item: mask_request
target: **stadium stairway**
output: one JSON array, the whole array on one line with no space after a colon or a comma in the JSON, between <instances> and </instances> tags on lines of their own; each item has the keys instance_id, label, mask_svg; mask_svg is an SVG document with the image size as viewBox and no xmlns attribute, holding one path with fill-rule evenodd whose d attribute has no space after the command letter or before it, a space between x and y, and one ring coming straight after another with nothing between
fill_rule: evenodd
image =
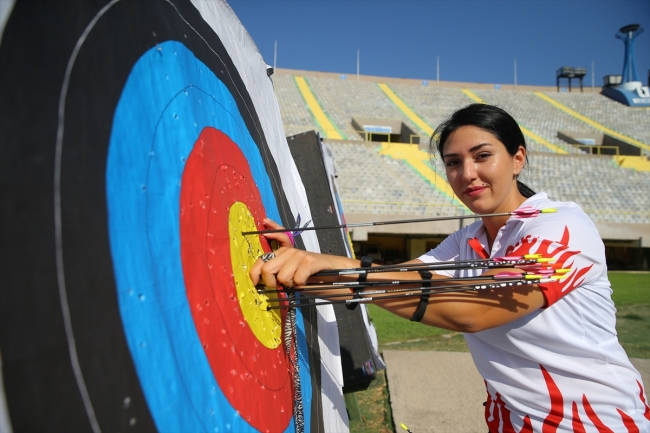
<instances>
[{"instance_id":1,"label":"stadium stairway","mask_svg":"<svg viewBox=\"0 0 650 433\"><path fill-rule=\"evenodd\" d=\"M295 76L294 79L305 102L312 114L321 131L322 134L325 138L343 140L348 139L331 120L325 112L316 98L305 78L301 76Z\"/></svg>"},{"instance_id":2,"label":"stadium stairway","mask_svg":"<svg viewBox=\"0 0 650 433\"><path fill-rule=\"evenodd\" d=\"M290 136L312 130L320 130L311 112L307 106L292 75L286 74L277 74L272 77L274 89L277 97L286 136Z\"/></svg>"},{"instance_id":3,"label":"stadium stairway","mask_svg":"<svg viewBox=\"0 0 650 433\"><path fill-rule=\"evenodd\" d=\"M419 127L422 132L428 137L432 136L435 130L429 125L419 116L392 90L390 86L384 83L378 83L379 87L395 106L412 122Z\"/></svg>"}]
</instances>

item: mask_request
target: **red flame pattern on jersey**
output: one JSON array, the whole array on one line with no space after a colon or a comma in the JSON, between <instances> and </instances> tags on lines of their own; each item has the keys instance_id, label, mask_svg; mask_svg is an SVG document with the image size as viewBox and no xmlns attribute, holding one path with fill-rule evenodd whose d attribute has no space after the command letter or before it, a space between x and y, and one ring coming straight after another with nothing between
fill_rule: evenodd
<instances>
[{"instance_id":1,"label":"red flame pattern on jersey","mask_svg":"<svg viewBox=\"0 0 650 433\"><path fill-rule=\"evenodd\" d=\"M644 392L642 384L637 380L637 384L639 388L639 397L642 402L645 406L644 417L650 421L650 408L647 403L644 396Z\"/></svg>"},{"instance_id":2,"label":"red flame pattern on jersey","mask_svg":"<svg viewBox=\"0 0 650 433\"><path fill-rule=\"evenodd\" d=\"M533 433L529 414L524 417L521 430L516 432L510 418L511 412L499 393L495 393L494 399L488 390L487 401L485 407L485 417L488 428L491 433ZM555 433L564 418L564 398L559 388L548 371L540 364L539 366L547 387L551 405L550 410L542 425L542 433ZM604 424L598 416L584 393L582 399L582 407L589 420L599 433L614 433L614 431ZM578 403L573 400L572 404L571 425L574 433L585 433L586 429L579 416ZM616 408L628 433L639 433L639 429L633 418L619 408ZM639 397L646 407L645 417L650 419L650 409L646 403L642 385L637 381L640 391Z\"/></svg>"},{"instance_id":3,"label":"red flame pattern on jersey","mask_svg":"<svg viewBox=\"0 0 650 433\"><path fill-rule=\"evenodd\" d=\"M561 239L557 241L539 238L532 235L528 235L522 238L518 243L513 246L509 246L506 250L506 255L541 254L543 258L553 258L559 267L571 269L565 278L556 281L556 282L539 284L539 286L544 292L547 302L546 307L550 306L560 298L579 286L584 282L584 275L593 267L593 263L585 267L574 269L573 266L575 263L574 257L582 252L569 249L570 234L567 226L565 226L563 235Z\"/></svg>"},{"instance_id":4,"label":"red flame pattern on jersey","mask_svg":"<svg viewBox=\"0 0 650 433\"><path fill-rule=\"evenodd\" d=\"M500 394L497 392L494 401L491 395L488 391L487 401L485 405L485 418L490 432L517 433L512 425L510 415L510 410L508 410L505 403L502 399ZM519 433L532 433L533 431L529 416L526 416L523 421L523 426ZM499 430L499 429L501 424L503 429Z\"/></svg>"},{"instance_id":5,"label":"red flame pattern on jersey","mask_svg":"<svg viewBox=\"0 0 650 433\"><path fill-rule=\"evenodd\" d=\"M549 394L551 403L551 409L548 415L543 422L542 433L555 433L563 418L564 413L563 408L564 399L560 390L553 380L548 372L544 367L539 365L545 380Z\"/></svg>"},{"instance_id":6,"label":"red flame pattern on jersey","mask_svg":"<svg viewBox=\"0 0 650 433\"><path fill-rule=\"evenodd\" d=\"M581 421L579 416L578 407L576 402L572 402L572 428L574 433L586 433L584 426Z\"/></svg>"},{"instance_id":7,"label":"red flame pattern on jersey","mask_svg":"<svg viewBox=\"0 0 650 433\"><path fill-rule=\"evenodd\" d=\"M639 429L634 422L633 418L628 415L618 408L617 410L620 415L622 419L624 424L628 431L628 433L639 433Z\"/></svg>"}]
</instances>

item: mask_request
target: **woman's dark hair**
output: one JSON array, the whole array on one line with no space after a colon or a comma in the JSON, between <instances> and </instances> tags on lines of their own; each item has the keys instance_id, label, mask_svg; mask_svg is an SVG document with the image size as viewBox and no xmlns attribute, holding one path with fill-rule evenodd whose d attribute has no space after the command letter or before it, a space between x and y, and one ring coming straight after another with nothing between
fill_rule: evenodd
<instances>
[{"instance_id":1,"label":"woman's dark hair","mask_svg":"<svg viewBox=\"0 0 650 433\"><path fill-rule=\"evenodd\" d=\"M456 111L435 130L430 142L430 152L433 156L437 151L443 158L443 148L450 135L459 128L465 126L474 126L490 133L505 145L506 149L511 156L515 155L521 145L526 149L525 139L521 130L515 119L502 109L491 105L475 103L467 106ZM527 199L536 193L522 182L517 181L518 191Z\"/></svg>"}]
</instances>

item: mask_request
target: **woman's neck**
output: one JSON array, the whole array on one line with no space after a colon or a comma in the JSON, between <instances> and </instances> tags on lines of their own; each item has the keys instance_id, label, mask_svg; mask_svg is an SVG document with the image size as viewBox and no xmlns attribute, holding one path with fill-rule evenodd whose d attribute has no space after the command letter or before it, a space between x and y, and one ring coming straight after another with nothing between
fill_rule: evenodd
<instances>
[{"instance_id":1,"label":"woman's neck","mask_svg":"<svg viewBox=\"0 0 650 433\"><path fill-rule=\"evenodd\" d=\"M495 239L497 235L500 228L504 226L509 217L505 216L503 217L490 217L482 218L484 226L486 231L486 235L489 249L491 250Z\"/></svg>"},{"instance_id":2,"label":"woman's neck","mask_svg":"<svg viewBox=\"0 0 650 433\"><path fill-rule=\"evenodd\" d=\"M481 218L485 227L490 249L499 231L506 223L511 216L505 215L507 216L491 217L487 217ZM512 212L521 206L527 199L517 191L516 196L510 201L510 205L506 207L508 209L494 213L507 212Z\"/></svg>"}]
</instances>

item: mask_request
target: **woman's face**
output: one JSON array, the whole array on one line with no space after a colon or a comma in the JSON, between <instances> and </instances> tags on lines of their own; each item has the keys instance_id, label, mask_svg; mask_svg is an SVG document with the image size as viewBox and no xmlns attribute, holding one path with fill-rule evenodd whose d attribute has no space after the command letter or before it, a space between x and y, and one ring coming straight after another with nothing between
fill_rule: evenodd
<instances>
[{"instance_id":1,"label":"woman's face","mask_svg":"<svg viewBox=\"0 0 650 433\"><path fill-rule=\"evenodd\" d=\"M520 146L515 156L509 154L504 144L489 132L474 126L463 126L454 131L448 138L443 147L443 159L448 180L457 197L473 212L480 214L503 212L509 212L517 208L525 199L519 192L516 185L516 177L524 166L526 154L524 147Z\"/></svg>"}]
</instances>

